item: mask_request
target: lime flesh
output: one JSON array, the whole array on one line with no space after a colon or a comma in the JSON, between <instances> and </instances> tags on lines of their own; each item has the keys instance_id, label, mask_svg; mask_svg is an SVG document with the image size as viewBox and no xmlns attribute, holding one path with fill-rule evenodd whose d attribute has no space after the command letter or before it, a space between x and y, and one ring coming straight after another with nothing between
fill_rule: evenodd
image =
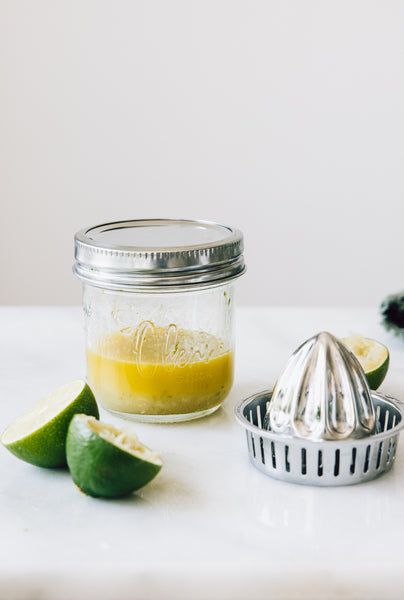
<instances>
[{"instance_id":1,"label":"lime flesh","mask_svg":"<svg viewBox=\"0 0 404 600\"><path fill-rule=\"evenodd\" d=\"M159 456L140 443L132 431L118 429L112 425L101 423L92 417L84 415L76 415L71 421L67 437L66 448L67 461L73 481L79 489L88 495L96 497L118 497L126 495L142 487L148 483L155 477L162 467L162 461Z\"/></svg>"},{"instance_id":2,"label":"lime flesh","mask_svg":"<svg viewBox=\"0 0 404 600\"><path fill-rule=\"evenodd\" d=\"M59 467L66 466L66 453L65 449L67 430L73 415L79 413L85 413L99 418L98 408L93 393L84 380L78 380L62 386L49 394L30 407L10 424L2 434L0 440L3 445L12 453L19 458L29 463L42 467Z\"/></svg>"},{"instance_id":3,"label":"lime flesh","mask_svg":"<svg viewBox=\"0 0 404 600\"><path fill-rule=\"evenodd\" d=\"M387 373L389 365L389 352L386 346L375 340L364 337L358 334L354 334L341 340L348 346L358 359L365 373L370 389L375 390L381 385Z\"/></svg>"}]
</instances>

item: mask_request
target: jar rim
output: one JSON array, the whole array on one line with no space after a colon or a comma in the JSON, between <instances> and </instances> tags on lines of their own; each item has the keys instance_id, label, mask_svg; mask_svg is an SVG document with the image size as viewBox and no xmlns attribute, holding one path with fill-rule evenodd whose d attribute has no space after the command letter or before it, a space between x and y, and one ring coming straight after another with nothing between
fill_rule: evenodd
<instances>
[{"instance_id":1,"label":"jar rim","mask_svg":"<svg viewBox=\"0 0 404 600\"><path fill-rule=\"evenodd\" d=\"M212 285L238 277L244 273L245 267L243 253L243 235L240 230L210 221L179 219L140 219L112 222L81 229L75 236L75 263L72 271L81 279L91 284L112 289L125 289L157 287L172 288L200 285Z\"/></svg>"}]
</instances>

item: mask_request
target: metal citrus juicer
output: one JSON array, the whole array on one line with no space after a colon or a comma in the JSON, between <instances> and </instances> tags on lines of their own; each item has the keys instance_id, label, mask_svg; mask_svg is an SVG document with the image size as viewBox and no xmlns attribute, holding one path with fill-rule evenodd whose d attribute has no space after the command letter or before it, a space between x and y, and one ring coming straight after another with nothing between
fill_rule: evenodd
<instances>
[{"instance_id":1,"label":"metal citrus juicer","mask_svg":"<svg viewBox=\"0 0 404 600\"><path fill-rule=\"evenodd\" d=\"M236 408L236 418L246 431L249 456L253 465L271 477L296 483L323 486L347 485L370 480L391 468L395 459L400 429L404 426L404 404L392 398L370 390L363 369L355 356L338 338L327 332L322 332L305 341L291 356L272 391L266 390L241 401Z\"/></svg>"}]
</instances>

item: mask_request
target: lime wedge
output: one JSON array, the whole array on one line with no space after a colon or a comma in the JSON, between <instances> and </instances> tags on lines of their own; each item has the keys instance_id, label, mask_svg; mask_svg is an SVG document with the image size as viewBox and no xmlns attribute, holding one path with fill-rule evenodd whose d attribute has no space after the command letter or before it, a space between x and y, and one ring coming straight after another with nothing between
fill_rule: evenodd
<instances>
[{"instance_id":1,"label":"lime wedge","mask_svg":"<svg viewBox=\"0 0 404 600\"><path fill-rule=\"evenodd\" d=\"M66 466L66 455L65 446L68 427L73 415L77 413L84 413L99 417L98 408L93 393L84 380L78 380L62 386L49 394L30 407L8 426L1 436L0 441L9 451L19 458L34 465L42 467L57 467Z\"/></svg>"},{"instance_id":2,"label":"lime wedge","mask_svg":"<svg viewBox=\"0 0 404 600\"><path fill-rule=\"evenodd\" d=\"M358 334L354 334L348 337L342 338L343 343L349 347L358 359L365 373L370 389L375 390L381 385L387 373L389 365L389 352L387 347L378 341L364 337Z\"/></svg>"},{"instance_id":3,"label":"lime wedge","mask_svg":"<svg viewBox=\"0 0 404 600\"><path fill-rule=\"evenodd\" d=\"M154 478L162 467L162 461L160 457L138 441L137 437L131 430L121 430L109 424L101 423L91 416L81 415L75 415L70 424L67 437L66 446L67 461L73 481L80 490L88 495L96 497L117 497L126 495L144 486Z\"/></svg>"}]
</instances>

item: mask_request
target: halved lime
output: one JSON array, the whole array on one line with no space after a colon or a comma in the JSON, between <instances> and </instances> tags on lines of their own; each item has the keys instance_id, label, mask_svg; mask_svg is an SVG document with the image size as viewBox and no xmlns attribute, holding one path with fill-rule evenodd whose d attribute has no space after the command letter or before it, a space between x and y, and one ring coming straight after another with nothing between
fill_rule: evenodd
<instances>
[{"instance_id":1,"label":"halved lime","mask_svg":"<svg viewBox=\"0 0 404 600\"><path fill-rule=\"evenodd\" d=\"M84 380L78 380L71 383L66 384L55 390L37 402L18 417L2 434L0 440L3 445L17 457L29 463L42 467L57 467L66 466L66 456L65 445L68 426L75 413L85 413L99 418L99 412L93 393Z\"/></svg>"},{"instance_id":2,"label":"halved lime","mask_svg":"<svg viewBox=\"0 0 404 600\"><path fill-rule=\"evenodd\" d=\"M144 486L154 478L162 467L162 461L160 457L138 441L137 437L131 430L119 429L110 424L102 423L90 416L82 415L75 415L70 424L67 437L66 446L67 462L74 482L80 490L89 495L96 497L117 497L126 495Z\"/></svg>"},{"instance_id":3,"label":"halved lime","mask_svg":"<svg viewBox=\"0 0 404 600\"><path fill-rule=\"evenodd\" d=\"M389 365L389 352L387 347L378 341L364 337L358 334L353 334L342 339L343 343L349 347L358 359L365 373L370 389L375 390L381 385L387 373Z\"/></svg>"}]
</instances>

